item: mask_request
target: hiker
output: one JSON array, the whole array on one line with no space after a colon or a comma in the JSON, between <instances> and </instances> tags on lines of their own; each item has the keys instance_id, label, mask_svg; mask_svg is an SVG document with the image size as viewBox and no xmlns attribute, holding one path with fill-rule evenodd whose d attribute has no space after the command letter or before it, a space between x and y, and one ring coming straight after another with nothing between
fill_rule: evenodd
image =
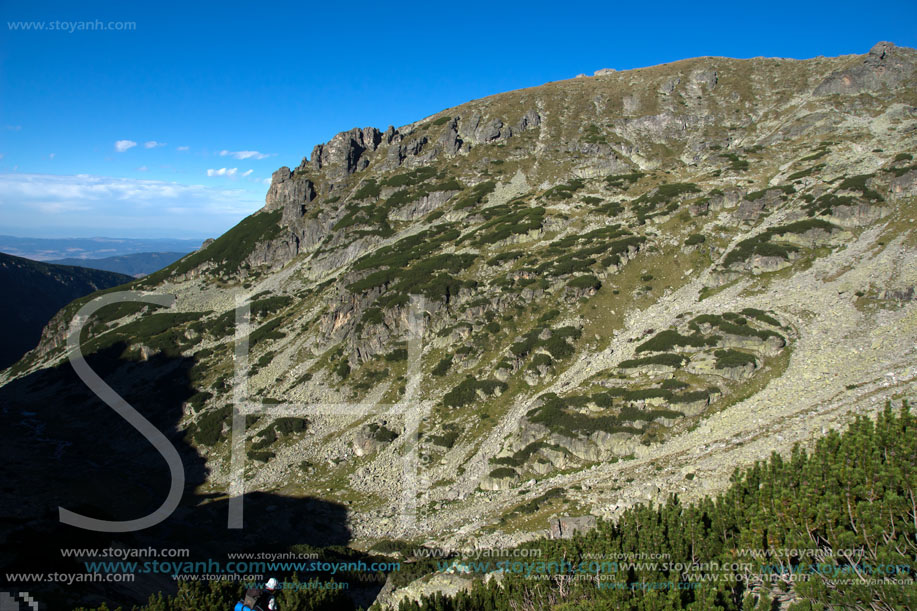
<instances>
[{"instance_id":1,"label":"hiker","mask_svg":"<svg viewBox=\"0 0 917 611\"><path fill-rule=\"evenodd\" d=\"M246 590L243 600L236 604L234 611L278 611L278 607L275 599L275 593L279 585L278 581L274 578L270 578L263 589L259 587L251 587Z\"/></svg>"}]
</instances>

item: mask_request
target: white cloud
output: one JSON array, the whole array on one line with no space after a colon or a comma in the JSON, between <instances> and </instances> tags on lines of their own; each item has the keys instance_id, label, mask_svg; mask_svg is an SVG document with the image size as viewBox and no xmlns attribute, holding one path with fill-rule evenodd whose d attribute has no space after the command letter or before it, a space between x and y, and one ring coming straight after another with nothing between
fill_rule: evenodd
<instances>
[{"instance_id":1,"label":"white cloud","mask_svg":"<svg viewBox=\"0 0 917 611\"><path fill-rule=\"evenodd\" d=\"M145 165L144 165L137 168L138 171L144 172L148 171L148 167Z\"/></svg>"},{"instance_id":2,"label":"white cloud","mask_svg":"<svg viewBox=\"0 0 917 611\"><path fill-rule=\"evenodd\" d=\"M148 149L167 146L166 145L166 143L160 142L154 141L156 140L152 140L144 143L144 147Z\"/></svg>"},{"instance_id":3,"label":"white cloud","mask_svg":"<svg viewBox=\"0 0 917 611\"><path fill-rule=\"evenodd\" d=\"M241 176L246 177L252 174L254 170L250 169L241 174ZM0 156L1 159L3 157L1 156Z\"/></svg>"},{"instance_id":4,"label":"white cloud","mask_svg":"<svg viewBox=\"0 0 917 611\"><path fill-rule=\"evenodd\" d=\"M188 151L190 147L188 146L180 146L175 149L178 151Z\"/></svg>"},{"instance_id":5,"label":"white cloud","mask_svg":"<svg viewBox=\"0 0 917 611\"><path fill-rule=\"evenodd\" d=\"M137 146L136 142L129 140L120 140L115 142L115 147L116 151L120 152L124 152L133 147Z\"/></svg>"},{"instance_id":6,"label":"white cloud","mask_svg":"<svg viewBox=\"0 0 917 611\"><path fill-rule=\"evenodd\" d=\"M237 173L238 169L236 168L224 168L217 169L207 169L207 177L220 176L233 176Z\"/></svg>"},{"instance_id":7,"label":"white cloud","mask_svg":"<svg viewBox=\"0 0 917 611\"><path fill-rule=\"evenodd\" d=\"M258 152L259 151L234 151L223 150L218 154L221 156L230 156L238 160L252 159L261 160L270 157L271 155Z\"/></svg>"},{"instance_id":8,"label":"white cloud","mask_svg":"<svg viewBox=\"0 0 917 611\"><path fill-rule=\"evenodd\" d=\"M219 234L249 214L263 206L263 193L241 188L221 188L145 179L121 178L86 175L68 175L0 173L0 226L33 227L38 231L54 225L76 232L79 228L94 232L122 233L122 230L157 231L171 235L192 231L198 234Z\"/></svg>"}]
</instances>

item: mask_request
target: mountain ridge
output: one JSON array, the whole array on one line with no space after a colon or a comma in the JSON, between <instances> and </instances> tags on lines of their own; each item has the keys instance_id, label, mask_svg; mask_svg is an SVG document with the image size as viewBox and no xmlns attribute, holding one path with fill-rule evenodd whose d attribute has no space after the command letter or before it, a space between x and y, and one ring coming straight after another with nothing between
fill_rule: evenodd
<instances>
[{"instance_id":1,"label":"mountain ridge","mask_svg":"<svg viewBox=\"0 0 917 611\"><path fill-rule=\"evenodd\" d=\"M0 282L4 287L4 296L0 305L0 318L3 322L4 345L0 357L0 369L4 369L14 363L38 343L45 325L60 308L75 299L94 292L131 281L132 277L121 274L73 266L51 264L0 253Z\"/></svg>"},{"instance_id":2,"label":"mountain ridge","mask_svg":"<svg viewBox=\"0 0 917 611\"><path fill-rule=\"evenodd\" d=\"M83 258L69 258L46 261L52 264L76 266L125 274L136 278L155 272L185 256L188 252L146 252L115 256L89 259Z\"/></svg>"},{"instance_id":3,"label":"mountain ridge","mask_svg":"<svg viewBox=\"0 0 917 611\"><path fill-rule=\"evenodd\" d=\"M249 391L268 410L246 427L246 487L293 496L313 495L347 504L355 545L367 548L390 537L460 547L515 544L547 533L552 516L616 517L629 507L676 493L690 500L725 488L733 468L806 443L858 413L873 414L883 402L914 395L917 328L914 216L917 199L917 51L879 42L867 55L804 60L704 58L547 84L468 102L397 129L353 128L319 145L295 167L275 171L262 209L198 251L130 286L177 295L172 310L101 312L86 331L86 352L125 342L124 358L141 360L159 352L191 358L195 395L181 407L181 425L211 469L202 491L224 495L232 482L229 454L236 297L246 295L251 305ZM295 425L269 407L287 404L422 404L419 440L399 416L384 412L329 415L303 409ZM41 345L1 379L8 382L61 361L66 327L82 300L63 309L46 328ZM415 447L420 468L414 521L404 519L402 455Z\"/></svg>"}]
</instances>

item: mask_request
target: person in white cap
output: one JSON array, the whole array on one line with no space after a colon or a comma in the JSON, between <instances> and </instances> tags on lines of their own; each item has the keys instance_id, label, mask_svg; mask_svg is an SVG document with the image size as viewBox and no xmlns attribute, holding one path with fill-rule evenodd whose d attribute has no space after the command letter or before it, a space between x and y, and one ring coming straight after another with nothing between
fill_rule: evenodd
<instances>
[{"instance_id":1,"label":"person in white cap","mask_svg":"<svg viewBox=\"0 0 917 611\"><path fill-rule=\"evenodd\" d=\"M270 578L266 584L265 590L261 601L259 601L261 607L266 611L278 611L279 607L277 605L275 598L275 593L279 586L278 581L274 578Z\"/></svg>"}]
</instances>

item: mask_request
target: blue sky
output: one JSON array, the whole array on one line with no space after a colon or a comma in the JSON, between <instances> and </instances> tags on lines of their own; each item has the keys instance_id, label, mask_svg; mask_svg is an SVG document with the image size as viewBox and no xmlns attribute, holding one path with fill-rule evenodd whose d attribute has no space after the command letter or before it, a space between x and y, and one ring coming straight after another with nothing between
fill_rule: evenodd
<instances>
[{"instance_id":1,"label":"blue sky","mask_svg":"<svg viewBox=\"0 0 917 611\"><path fill-rule=\"evenodd\" d=\"M3 2L0 15L0 234L31 236L207 237L219 234L262 205L270 172L282 165L295 166L317 144L350 127L402 125L475 98L567 78L602 68L631 69L701 55L807 57L865 53L879 39L917 47L917 4L911 0L870 6L859 3L672 3L558 2L368 3L88 2ZM95 21L135 23L132 30L65 30ZM16 29L12 22L44 22L44 31Z\"/></svg>"}]
</instances>

